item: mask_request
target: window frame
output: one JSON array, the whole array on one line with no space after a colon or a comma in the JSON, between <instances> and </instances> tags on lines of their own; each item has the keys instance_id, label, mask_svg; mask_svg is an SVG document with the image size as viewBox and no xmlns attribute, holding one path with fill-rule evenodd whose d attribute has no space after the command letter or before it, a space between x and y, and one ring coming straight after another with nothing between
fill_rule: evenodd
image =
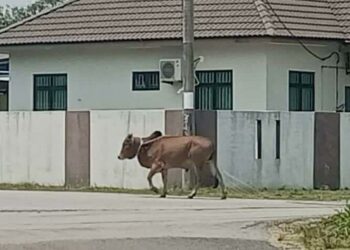
<instances>
[{"instance_id":1,"label":"window frame","mask_svg":"<svg viewBox=\"0 0 350 250\"><path fill-rule=\"evenodd\" d=\"M68 74L66 73L41 73L37 74L33 74L33 110L36 111L67 111L68 109ZM39 77L56 77L59 76L65 76L66 80L66 82L65 86L60 86L40 87L36 86L36 78ZM64 89L66 93L66 99L65 108L60 109L56 108L54 109L52 104L53 100L52 95L52 91L56 89L60 90ZM38 90L43 89L44 89L49 91L49 98L48 96L49 102L49 108L47 109L38 109L36 106L37 97L36 94Z\"/></svg>"},{"instance_id":2,"label":"window frame","mask_svg":"<svg viewBox=\"0 0 350 250\"><path fill-rule=\"evenodd\" d=\"M198 73L230 73L231 82L229 83L215 83L215 86L211 83L199 83L198 88L200 85L205 86L214 86L215 88L214 87L215 91L218 86L229 86L231 89L231 99L229 103L230 108L228 109L219 109L217 103L217 99L215 94L214 93L212 99L213 105L213 109L207 109L210 110L214 111L225 110L233 110L234 108L234 70L225 68L223 69L199 69L195 71L195 74L198 79ZM199 109L197 106L197 102L198 102L196 93L195 94L195 109ZM196 87L196 91L194 91L197 92L197 86Z\"/></svg>"},{"instance_id":3,"label":"window frame","mask_svg":"<svg viewBox=\"0 0 350 250\"><path fill-rule=\"evenodd\" d=\"M315 86L315 78L316 74L315 71L306 70L294 69L290 69L288 72L288 111L291 112L315 112L316 94L315 96L316 91ZM302 93L303 89L312 89L312 98L313 98L312 102L312 106L311 110L303 110L302 106L303 104ZM296 73L299 75L299 79L300 78L302 74L308 74L312 75L312 84L302 84L301 80L299 83L295 84L295 83L291 84L291 75L292 73ZM296 110L292 110L290 101L291 101L290 97L291 93L291 88L297 88L300 93L300 100L298 104L298 109Z\"/></svg>"},{"instance_id":4,"label":"window frame","mask_svg":"<svg viewBox=\"0 0 350 250\"><path fill-rule=\"evenodd\" d=\"M132 91L160 91L160 71L158 70L136 70L132 71ZM136 85L136 74L157 74L157 87L155 88L143 88L145 89L137 88Z\"/></svg>"}]
</instances>

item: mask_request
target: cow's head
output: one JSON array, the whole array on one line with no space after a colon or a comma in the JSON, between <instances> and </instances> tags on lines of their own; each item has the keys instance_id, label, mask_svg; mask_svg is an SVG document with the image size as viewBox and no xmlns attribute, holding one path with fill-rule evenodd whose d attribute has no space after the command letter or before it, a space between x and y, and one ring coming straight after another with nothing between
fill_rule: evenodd
<instances>
[{"instance_id":1,"label":"cow's head","mask_svg":"<svg viewBox=\"0 0 350 250\"><path fill-rule=\"evenodd\" d=\"M131 134L129 134L124 140L122 146L122 148L119 154L118 158L119 160L132 159L137 155L138 150L140 146L140 138L135 137Z\"/></svg>"}]
</instances>

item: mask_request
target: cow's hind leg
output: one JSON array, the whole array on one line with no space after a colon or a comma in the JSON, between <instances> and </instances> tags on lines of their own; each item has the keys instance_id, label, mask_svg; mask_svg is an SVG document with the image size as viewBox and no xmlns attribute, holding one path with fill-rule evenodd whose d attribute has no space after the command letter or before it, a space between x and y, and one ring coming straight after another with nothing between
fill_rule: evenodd
<instances>
[{"instance_id":1,"label":"cow's hind leg","mask_svg":"<svg viewBox=\"0 0 350 250\"><path fill-rule=\"evenodd\" d=\"M193 167L194 173L195 184L194 182L194 187L191 193L188 197L189 199L193 199L196 195L200 185L199 176L198 168L194 163Z\"/></svg>"},{"instance_id":2,"label":"cow's hind leg","mask_svg":"<svg viewBox=\"0 0 350 250\"><path fill-rule=\"evenodd\" d=\"M156 193L157 195L159 192L159 191L153 184L152 179L154 175L158 172L158 165L154 164L151 169L149 173L147 178L149 183L150 189L152 191Z\"/></svg>"},{"instance_id":3,"label":"cow's hind leg","mask_svg":"<svg viewBox=\"0 0 350 250\"><path fill-rule=\"evenodd\" d=\"M166 198L167 192L167 179L168 171L165 169L163 169L161 173L162 174L163 186L163 191L160 197L162 198Z\"/></svg>"},{"instance_id":4,"label":"cow's hind leg","mask_svg":"<svg viewBox=\"0 0 350 250\"><path fill-rule=\"evenodd\" d=\"M222 175L215 163L212 161L209 162L211 168L214 173L214 174L219 181L220 186L221 188L222 194L221 198L224 199L225 199L227 198L227 194L225 186Z\"/></svg>"}]
</instances>

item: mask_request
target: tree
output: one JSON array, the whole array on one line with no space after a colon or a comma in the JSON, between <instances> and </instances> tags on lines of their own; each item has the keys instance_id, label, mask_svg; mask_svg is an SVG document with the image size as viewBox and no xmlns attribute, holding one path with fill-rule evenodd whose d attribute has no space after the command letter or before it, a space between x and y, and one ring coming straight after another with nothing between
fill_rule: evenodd
<instances>
[{"instance_id":1,"label":"tree","mask_svg":"<svg viewBox=\"0 0 350 250\"><path fill-rule=\"evenodd\" d=\"M10 25L20 21L24 19L37 14L47 9L52 8L65 1L66 0L37 0L36 2L26 7L11 7L7 5L5 6L0 6L0 29L4 28Z\"/></svg>"}]
</instances>

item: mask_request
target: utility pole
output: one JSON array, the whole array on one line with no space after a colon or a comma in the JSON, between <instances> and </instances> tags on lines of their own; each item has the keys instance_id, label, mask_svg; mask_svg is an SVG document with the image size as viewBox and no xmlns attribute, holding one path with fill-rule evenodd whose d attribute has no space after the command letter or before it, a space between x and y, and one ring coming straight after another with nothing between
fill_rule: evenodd
<instances>
[{"instance_id":1,"label":"utility pole","mask_svg":"<svg viewBox=\"0 0 350 250\"><path fill-rule=\"evenodd\" d=\"M194 54L193 50L194 38L194 11L193 0L183 0L183 83L184 87L183 96L183 134L187 136L194 135L195 131L194 116ZM182 187L191 187L193 182L191 177L193 175L191 170L188 176L183 170L182 173Z\"/></svg>"},{"instance_id":2,"label":"utility pole","mask_svg":"<svg viewBox=\"0 0 350 250\"><path fill-rule=\"evenodd\" d=\"M194 11L193 0L183 0L183 82L184 86L183 99L183 126L184 124L183 130L185 135L190 135L194 134L194 77L194 54L193 50L194 38Z\"/></svg>"}]
</instances>

